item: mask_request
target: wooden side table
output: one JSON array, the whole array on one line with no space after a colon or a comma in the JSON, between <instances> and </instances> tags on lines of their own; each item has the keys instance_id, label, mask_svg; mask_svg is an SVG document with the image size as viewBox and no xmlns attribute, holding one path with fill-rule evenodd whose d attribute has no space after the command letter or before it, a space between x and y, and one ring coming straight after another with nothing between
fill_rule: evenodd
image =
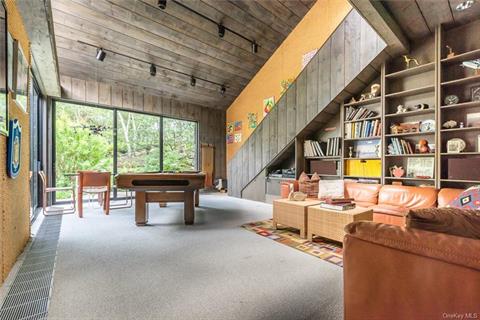
<instances>
[{"instance_id":1,"label":"wooden side table","mask_svg":"<svg viewBox=\"0 0 480 320\"><path fill-rule=\"evenodd\" d=\"M344 229L346 225L352 222L361 220L372 221L373 219L373 210L365 208L359 207L349 210L343 211L339 211L323 208L319 205L317 205L308 207L308 240L312 241L313 235L319 236L337 241L342 242L345 234Z\"/></svg>"},{"instance_id":2,"label":"wooden side table","mask_svg":"<svg viewBox=\"0 0 480 320\"><path fill-rule=\"evenodd\" d=\"M287 199L278 199L273 201L273 225L274 229L277 229L277 224L281 224L290 227L296 228L300 230L300 238L306 238L307 229L307 210L309 206L318 205L321 201L313 199L308 199L304 201L291 201Z\"/></svg>"}]
</instances>

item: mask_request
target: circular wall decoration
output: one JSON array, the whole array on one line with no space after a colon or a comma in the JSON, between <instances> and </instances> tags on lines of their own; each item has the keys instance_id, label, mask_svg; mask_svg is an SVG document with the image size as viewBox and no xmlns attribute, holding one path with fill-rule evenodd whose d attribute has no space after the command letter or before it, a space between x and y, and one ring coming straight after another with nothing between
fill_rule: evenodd
<instances>
[{"instance_id":1,"label":"circular wall decoration","mask_svg":"<svg viewBox=\"0 0 480 320\"><path fill-rule=\"evenodd\" d=\"M445 105L449 105L456 104L460 101L459 100L458 96L454 95L447 95L444 100Z\"/></svg>"}]
</instances>

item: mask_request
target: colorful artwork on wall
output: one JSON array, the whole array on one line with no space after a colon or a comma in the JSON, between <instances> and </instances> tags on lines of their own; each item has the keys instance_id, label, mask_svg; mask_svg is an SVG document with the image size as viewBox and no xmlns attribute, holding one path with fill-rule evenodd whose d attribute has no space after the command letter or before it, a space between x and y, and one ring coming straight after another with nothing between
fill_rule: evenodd
<instances>
[{"instance_id":1,"label":"colorful artwork on wall","mask_svg":"<svg viewBox=\"0 0 480 320\"><path fill-rule=\"evenodd\" d=\"M226 137L226 143L228 144L232 144L234 141L234 135L232 134L227 134Z\"/></svg>"},{"instance_id":2,"label":"colorful artwork on wall","mask_svg":"<svg viewBox=\"0 0 480 320\"><path fill-rule=\"evenodd\" d=\"M275 104L275 99L272 95L272 97L267 98L263 100L263 111L265 117L268 114Z\"/></svg>"},{"instance_id":3,"label":"colorful artwork on wall","mask_svg":"<svg viewBox=\"0 0 480 320\"><path fill-rule=\"evenodd\" d=\"M23 111L27 112L28 83L29 81L29 70L27 58L24 54L20 46L18 46L17 55L18 55L17 62L16 71L15 94L15 99L17 103L22 109Z\"/></svg>"},{"instance_id":4,"label":"colorful artwork on wall","mask_svg":"<svg viewBox=\"0 0 480 320\"><path fill-rule=\"evenodd\" d=\"M257 127L258 123L257 117L257 113L249 112L247 116L248 120L248 127L251 129L255 129Z\"/></svg>"},{"instance_id":5,"label":"colorful artwork on wall","mask_svg":"<svg viewBox=\"0 0 480 320\"><path fill-rule=\"evenodd\" d=\"M234 132L234 122L231 122L227 123L226 129L226 133L229 134L233 134Z\"/></svg>"},{"instance_id":6,"label":"colorful artwork on wall","mask_svg":"<svg viewBox=\"0 0 480 320\"><path fill-rule=\"evenodd\" d=\"M293 78L289 78L289 79L281 81L281 95L283 95L288 89L292 84L294 81L294 79Z\"/></svg>"},{"instance_id":7,"label":"colorful artwork on wall","mask_svg":"<svg viewBox=\"0 0 480 320\"><path fill-rule=\"evenodd\" d=\"M235 133L234 138L234 142L236 143L240 143L242 140L242 134L240 133Z\"/></svg>"},{"instance_id":8,"label":"colorful artwork on wall","mask_svg":"<svg viewBox=\"0 0 480 320\"><path fill-rule=\"evenodd\" d=\"M316 48L318 49L314 49L302 55L302 60L301 65L302 63L302 70L308 64L318 51L320 49Z\"/></svg>"},{"instance_id":9,"label":"colorful artwork on wall","mask_svg":"<svg viewBox=\"0 0 480 320\"><path fill-rule=\"evenodd\" d=\"M13 179L17 177L20 171L21 159L21 127L17 118L10 121L9 126L9 133L7 151L7 169L9 177Z\"/></svg>"},{"instance_id":10,"label":"colorful artwork on wall","mask_svg":"<svg viewBox=\"0 0 480 320\"><path fill-rule=\"evenodd\" d=\"M234 124L234 131L237 132L242 131L242 121L235 121Z\"/></svg>"}]
</instances>

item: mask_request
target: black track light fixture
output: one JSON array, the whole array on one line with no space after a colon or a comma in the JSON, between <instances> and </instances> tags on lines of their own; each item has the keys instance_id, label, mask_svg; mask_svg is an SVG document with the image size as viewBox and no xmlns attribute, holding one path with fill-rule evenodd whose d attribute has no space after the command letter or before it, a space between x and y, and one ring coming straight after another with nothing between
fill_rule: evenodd
<instances>
[{"instance_id":1,"label":"black track light fixture","mask_svg":"<svg viewBox=\"0 0 480 320\"><path fill-rule=\"evenodd\" d=\"M222 96L225 95L226 89L225 85L222 85L220 91L220 92Z\"/></svg>"},{"instance_id":2,"label":"black track light fixture","mask_svg":"<svg viewBox=\"0 0 480 320\"><path fill-rule=\"evenodd\" d=\"M191 76L190 83L192 87L193 85L193 88L196 84L196 80L194 76Z\"/></svg>"},{"instance_id":3,"label":"black track light fixture","mask_svg":"<svg viewBox=\"0 0 480 320\"><path fill-rule=\"evenodd\" d=\"M97 52L96 57L97 60L102 61L104 60L106 56L106 52L101 48L97 48Z\"/></svg>"},{"instance_id":4,"label":"black track light fixture","mask_svg":"<svg viewBox=\"0 0 480 320\"><path fill-rule=\"evenodd\" d=\"M167 5L167 0L158 0L158 7L163 10L165 10Z\"/></svg>"},{"instance_id":5,"label":"black track light fixture","mask_svg":"<svg viewBox=\"0 0 480 320\"><path fill-rule=\"evenodd\" d=\"M156 74L156 66L153 64L151 64L150 67L150 74L151 76L155 76Z\"/></svg>"},{"instance_id":6,"label":"black track light fixture","mask_svg":"<svg viewBox=\"0 0 480 320\"><path fill-rule=\"evenodd\" d=\"M251 44L252 53L254 53L254 54L258 52L258 45L254 39Z\"/></svg>"},{"instance_id":7,"label":"black track light fixture","mask_svg":"<svg viewBox=\"0 0 480 320\"><path fill-rule=\"evenodd\" d=\"M220 38L223 38L225 34L225 28L222 24L218 24L218 34Z\"/></svg>"}]
</instances>

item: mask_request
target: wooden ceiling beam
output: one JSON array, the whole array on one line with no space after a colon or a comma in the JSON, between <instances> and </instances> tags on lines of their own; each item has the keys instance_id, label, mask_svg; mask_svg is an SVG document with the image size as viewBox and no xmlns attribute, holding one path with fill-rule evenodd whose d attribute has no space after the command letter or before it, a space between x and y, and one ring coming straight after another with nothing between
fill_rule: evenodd
<instances>
[{"instance_id":1,"label":"wooden ceiling beam","mask_svg":"<svg viewBox=\"0 0 480 320\"><path fill-rule=\"evenodd\" d=\"M352 5L363 17L381 37L387 45L386 52L391 56L395 56L401 53L408 52L410 47L409 41L397 23L385 8L379 1L371 0L349 0Z\"/></svg>"},{"instance_id":2,"label":"wooden ceiling beam","mask_svg":"<svg viewBox=\"0 0 480 320\"><path fill-rule=\"evenodd\" d=\"M301 19L306 15L310 8L305 5L301 2L297 0L279 0L284 6L288 8Z\"/></svg>"}]
</instances>

